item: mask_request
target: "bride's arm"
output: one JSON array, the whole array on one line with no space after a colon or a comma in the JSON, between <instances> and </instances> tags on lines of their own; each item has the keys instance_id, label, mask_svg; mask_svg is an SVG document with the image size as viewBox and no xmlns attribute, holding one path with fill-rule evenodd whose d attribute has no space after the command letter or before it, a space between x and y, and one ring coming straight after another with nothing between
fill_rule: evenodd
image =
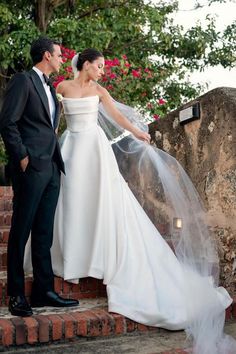
<instances>
[{"instance_id":1,"label":"bride's arm","mask_svg":"<svg viewBox=\"0 0 236 354\"><path fill-rule=\"evenodd\" d=\"M111 97L106 89L100 86L99 87L99 93L100 99L104 107L107 112L117 123L119 125L125 129L131 132L134 136L140 140L150 143L150 136L148 133L144 132L138 128L133 125L116 107L113 102Z\"/></svg>"}]
</instances>

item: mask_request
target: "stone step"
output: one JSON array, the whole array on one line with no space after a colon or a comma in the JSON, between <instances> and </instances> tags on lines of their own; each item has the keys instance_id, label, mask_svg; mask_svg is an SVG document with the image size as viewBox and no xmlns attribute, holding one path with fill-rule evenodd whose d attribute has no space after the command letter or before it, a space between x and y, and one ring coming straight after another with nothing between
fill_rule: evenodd
<instances>
[{"instance_id":1,"label":"stone step","mask_svg":"<svg viewBox=\"0 0 236 354\"><path fill-rule=\"evenodd\" d=\"M74 284L64 281L62 278L56 277L54 279L54 286L57 293L65 298L86 299L93 298L97 298L102 296L106 298L106 288L102 280L97 279L90 277L84 278L80 280L79 284ZM6 271L0 271L0 307L8 307L9 298L7 294L7 275ZM32 286L32 275L25 276L25 295L28 301L30 301L30 298Z\"/></svg>"},{"instance_id":2,"label":"stone step","mask_svg":"<svg viewBox=\"0 0 236 354\"><path fill-rule=\"evenodd\" d=\"M27 348L37 345L46 345L54 343L58 344L68 342L79 340L82 338L88 339L128 334L137 332L142 333L151 331L161 338L165 335L172 336L179 332L183 338L184 334L182 331L174 332L164 330L139 324L119 314L109 313L107 309L107 299L103 297L95 299L81 299L79 307L73 308L56 308L48 307L33 309L34 314L32 317L24 318L11 316L5 307L0 309L0 351L3 351L10 347L14 346ZM168 348L164 351L157 351L157 353L167 354L172 353L186 353L183 349L178 348L183 341L178 341L175 339L174 347ZM232 304L230 314L227 320L230 325L236 320L236 306Z\"/></svg>"}]
</instances>

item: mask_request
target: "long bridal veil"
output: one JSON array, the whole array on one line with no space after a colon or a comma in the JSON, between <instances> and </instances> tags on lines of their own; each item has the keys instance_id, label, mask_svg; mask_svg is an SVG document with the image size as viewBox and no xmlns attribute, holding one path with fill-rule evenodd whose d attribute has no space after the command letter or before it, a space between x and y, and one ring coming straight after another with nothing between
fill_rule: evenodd
<instances>
[{"instance_id":1,"label":"long bridal veil","mask_svg":"<svg viewBox=\"0 0 236 354\"><path fill-rule=\"evenodd\" d=\"M123 164L129 165L130 174L124 172L126 181L132 185L136 183L135 193L141 204L145 204L145 195L151 190L155 197L155 217L152 221L157 225L165 223L165 237L174 251L183 269L185 281L183 296L185 300L188 322L186 330L187 336L193 343L193 353L200 354L229 354L236 353L236 341L223 333L225 318L225 309L231 304L232 299L224 288L218 287L219 279L219 264L216 241L208 228L205 211L197 191L186 173L177 160L162 150L138 140L131 135L125 136L124 132L105 111L101 103L99 109L99 123L112 143L121 172ZM147 130L146 125L142 123L142 117L132 108L118 102L114 101L117 108L134 124L143 130Z\"/></svg>"}]
</instances>

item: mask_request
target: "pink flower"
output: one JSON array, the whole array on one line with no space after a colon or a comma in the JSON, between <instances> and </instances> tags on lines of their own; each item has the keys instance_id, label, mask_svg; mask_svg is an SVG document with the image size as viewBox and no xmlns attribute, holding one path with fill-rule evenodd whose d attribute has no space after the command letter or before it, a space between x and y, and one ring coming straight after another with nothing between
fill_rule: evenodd
<instances>
[{"instance_id":1,"label":"pink flower","mask_svg":"<svg viewBox=\"0 0 236 354\"><path fill-rule=\"evenodd\" d=\"M126 55L122 55L122 58L125 60L127 60L127 56Z\"/></svg>"},{"instance_id":2,"label":"pink flower","mask_svg":"<svg viewBox=\"0 0 236 354\"><path fill-rule=\"evenodd\" d=\"M66 72L71 73L72 71L72 67L66 67L65 70Z\"/></svg>"},{"instance_id":3,"label":"pink flower","mask_svg":"<svg viewBox=\"0 0 236 354\"><path fill-rule=\"evenodd\" d=\"M113 61L113 66L120 66L120 62L118 58L114 58Z\"/></svg>"},{"instance_id":4,"label":"pink flower","mask_svg":"<svg viewBox=\"0 0 236 354\"><path fill-rule=\"evenodd\" d=\"M150 101L148 104L147 102L147 107L148 109L152 109L153 107L153 105Z\"/></svg>"},{"instance_id":5,"label":"pink flower","mask_svg":"<svg viewBox=\"0 0 236 354\"><path fill-rule=\"evenodd\" d=\"M63 81L65 78L65 76L63 75L58 75L57 78L57 80Z\"/></svg>"},{"instance_id":6,"label":"pink flower","mask_svg":"<svg viewBox=\"0 0 236 354\"><path fill-rule=\"evenodd\" d=\"M113 85L108 85L107 88L109 90L113 90Z\"/></svg>"},{"instance_id":7,"label":"pink flower","mask_svg":"<svg viewBox=\"0 0 236 354\"><path fill-rule=\"evenodd\" d=\"M164 99L160 98L158 101L159 105L164 105L166 102Z\"/></svg>"},{"instance_id":8,"label":"pink flower","mask_svg":"<svg viewBox=\"0 0 236 354\"><path fill-rule=\"evenodd\" d=\"M114 58L113 60L106 59L105 62L105 66L112 67L116 66L120 66L120 62L118 58Z\"/></svg>"},{"instance_id":9,"label":"pink flower","mask_svg":"<svg viewBox=\"0 0 236 354\"><path fill-rule=\"evenodd\" d=\"M76 53L74 50L71 50L62 46L61 47L63 58L64 61L71 60Z\"/></svg>"},{"instance_id":10,"label":"pink flower","mask_svg":"<svg viewBox=\"0 0 236 354\"><path fill-rule=\"evenodd\" d=\"M112 73L109 75L110 79L114 79L118 76L114 73Z\"/></svg>"},{"instance_id":11,"label":"pink flower","mask_svg":"<svg viewBox=\"0 0 236 354\"><path fill-rule=\"evenodd\" d=\"M113 66L113 61L111 60L106 59L105 62L105 66L109 66L107 67Z\"/></svg>"},{"instance_id":12,"label":"pink flower","mask_svg":"<svg viewBox=\"0 0 236 354\"><path fill-rule=\"evenodd\" d=\"M140 78L141 76L140 72L136 70L132 70L132 73L133 77Z\"/></svg>"},{"instance_id":13,"label":"pink flower","mask_svg":"<svg viewBox=\"0 0 236 354\"><path fill-rule=\"evenodd\" d=\"M53 86L56 88L59 83L65 80L65 77L61 75L62 76L57 76L56 80L53 82Z\"/></svg>"},{"instance_id":14,"label":"pink flower","mask_svg":"<svg viewBox=\"0 0 236 354\"><path fill-rule=\"evenodd\" d=\"M124 66L125 64L125 67L128 67L128 69L131 65L129 62L125 62Z\"/></svg>"},{"instance_id":15,"label":"pink flower","mask_svg":"<svg viewBox=\"0 0 236 354\"><path fill-rule=\"evenodd\" d=\"M155 120L159 120L160 118L161 117L157 114L154 114L153 117Z\"/></svg>"},{"instance_id":16,"label":"pink flower","mask_svg":"<svg viewBox=\"0 0 236 354\"><path fill-rule=\"evenodd\" d=\"M106 74L111 73L111 67L107 66L105 66L105 70Z\"/></svg>"}]
</instances>

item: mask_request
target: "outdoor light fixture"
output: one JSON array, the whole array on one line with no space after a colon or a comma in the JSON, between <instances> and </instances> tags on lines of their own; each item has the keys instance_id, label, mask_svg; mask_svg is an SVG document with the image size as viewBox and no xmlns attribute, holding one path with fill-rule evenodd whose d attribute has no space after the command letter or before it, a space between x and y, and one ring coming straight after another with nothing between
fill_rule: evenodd
<instances>
[{"instance_id":1,"label":"outdoor light fixture","mask_svg":"<svg viewBox=\"0 0 236 354\"><path fill-rule=\"evenodd\" d=\"M182 223L182 219L180 218L175 217L174 219L173 217L173 227L176 229L182 229L182 225L183 227Z\"/></svg>"},{"instance_id":2,"label":"outdoor light fixture","mask_svg":"<svg viewBox=\"0 0 236 354\"><path fill-rule=\"evenodd\" d=\"M200 105L198 101L197 103L193 104L193 105L188 107L184 109L179 112L179 118L180 124L184 124L196 119L199 119L200 117Z\"/></svg>"}]
</instances>

